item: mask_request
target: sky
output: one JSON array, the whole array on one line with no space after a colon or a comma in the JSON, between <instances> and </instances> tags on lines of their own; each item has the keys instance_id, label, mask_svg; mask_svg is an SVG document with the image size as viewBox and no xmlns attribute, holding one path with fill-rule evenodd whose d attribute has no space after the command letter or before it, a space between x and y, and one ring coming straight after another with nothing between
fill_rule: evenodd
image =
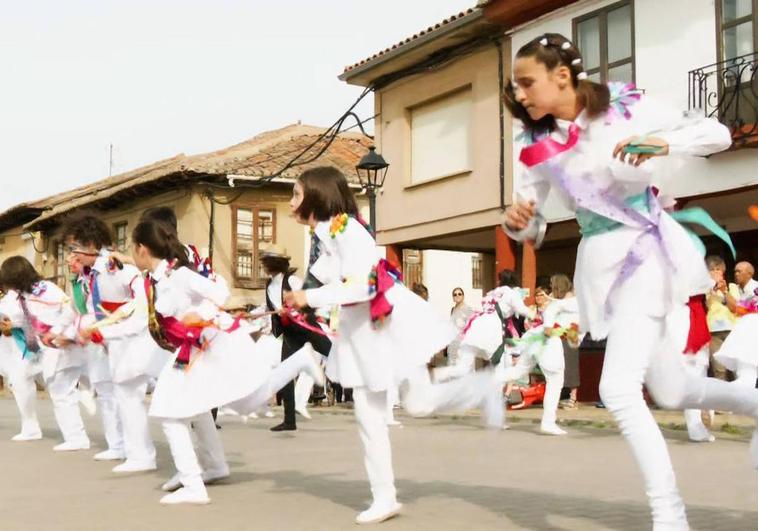
<instances>
[{"instance_id":1,"label":"sky","mask_svg":"<svg viewBox=\"0 0 758 531\"><path fill-rule=\"evenodd\" d=\"M476 0L246 0L43 0L28 2L2 2L0 13L0 211L24 201L41 198L109 176L109 145L113 145L113 175L181 153L192 154L215 150L243 141L259 133L296 122L329 127L359 95L362 88L350 86L336 79L344 68L473 5ZM373 100L368 96L357 110L362 119L373 115Z\"/></svg>"}]
</instances>

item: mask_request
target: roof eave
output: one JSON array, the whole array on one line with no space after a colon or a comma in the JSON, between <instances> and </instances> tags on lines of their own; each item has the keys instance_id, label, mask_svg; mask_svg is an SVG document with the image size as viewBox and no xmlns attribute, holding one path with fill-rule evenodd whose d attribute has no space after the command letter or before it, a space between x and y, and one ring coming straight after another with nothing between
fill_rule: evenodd
<instances>
[{"instance_id":1,"label":"roof eave","mask_svg":"<svg viewBox=\"0 0 758 531\"><path fill-rule=\"evenodd\" d=\"M395 48L380 54L375 58L347 70L338 76L340 80L350 84L361 86L369 86L376 79L387 72L376 72L376 70L424 46L430 46L429 54L435 51L431 44L459 31L463 28L485 19L483 10L477 9L470 13L450 22ZM445 47L444 43L441 43L440 48Z\"/></svg>"}]
</instances>

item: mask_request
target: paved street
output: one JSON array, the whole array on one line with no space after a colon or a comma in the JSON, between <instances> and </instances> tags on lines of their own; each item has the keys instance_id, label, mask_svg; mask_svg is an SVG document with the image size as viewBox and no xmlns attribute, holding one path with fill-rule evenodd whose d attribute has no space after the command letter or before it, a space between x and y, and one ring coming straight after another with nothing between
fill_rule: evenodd
<instances>
[{"instance_id":1,"label":"paved street","mask_svg":"<svg viewBox=\"0 0 758 531\"><path fill-rule=\"evenodd\" d=\"M346 411L325 412L316 410L312 422L303 422L296 435L274 435L267 430L277 419L263 419L244 424L234 418L224 417L222 434L233 476L228 482L209 488L213 504L202 507L160 507L158 485L174 471L160 429L154 425L160 460L158 472L118 478L109 471L113 464L93 462L94 451L62 455L51 452L57 437L49 400L40 400L41 419L46 438L41 442L21 444L8 441L18 428L15 407L11 399L0 399L0 519L3 531L30 530L185 530L319 530L354 529L353 518L369 499L353 417ZM403 516L380 526L382 530L534 529L539 530L648 529L648 513L639 476L624 443L615 430L575 425L564 439L539 436L528 414L509 431L493 432L480 429L476 418L403 419L404 428L391 428L399 495L405 506ZM745 437L721 438L714 444L690 444L679 430L666 432L693 528L704 530L758 529L758 473L748 468ZM100 430L94 418L85 419L96 448L101 446Z\"/></svg>"}]
</instances>

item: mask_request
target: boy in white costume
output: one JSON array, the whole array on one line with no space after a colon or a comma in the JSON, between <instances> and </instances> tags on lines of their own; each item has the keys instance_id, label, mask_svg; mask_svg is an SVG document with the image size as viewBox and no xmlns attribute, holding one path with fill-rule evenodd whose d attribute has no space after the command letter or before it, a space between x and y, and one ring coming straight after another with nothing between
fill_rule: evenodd
<instances>
[{"instance_id":1,"label":"boy in white costume","mask_svg":"<svg viewBox=\"0 0 758 531\"><path fill-rule=\"evenodd\" d=\"M13 327L23 329L28 350L41 352L43 373L48 391L52 399L55 417L64 441L54 447L54 451L69 451L86 450L90 448L90 442L81 418L77 388L80 378L87 377L99 394L98 402L108 449L95 455L96 460L110 459L122 451L119 425L112 393L112 387L108 379L107 370L103 370L101 353L92 351L75 344L65 336L65 332L76 319L70 300L57 285L41 279L30 263L23 257L15 256L6 260L0 269L3 286L8 290L15 290L16 298L7 301L6 314Z\"/></svg>"},{"instance_id":2,"label":"boy in white costume","mask_svg":"<svg viewBox=\"0 0 758 531\"><path fill-rule=\"evenodd\" d=\"M688 530L684 504L679 494L665 441L642 397L643 382L662 408L723 409L758 417L758 391L740 388L721 381L691 376L683 367L682 356L688 331L688 301L691 296L705 292L713 285L703 262L703 252L676 219L699 222L725 240L729 236L702 211L666 212L651 183L669 169L651 158L670 154L707 155L729 148L731 141L728 129L713 119L682 118L682 114L662 106L628 86L613 84L608 87L590 81L583 69L581 54L571 42L559 34L544 34L519 49L514 64L515 85L509 85L505 101L509 109L524 125L530 144L522 149L519 157L525 169L516 191L514 204L506 210L504 227L511 238L541 241L546 224L539 212L551 187L567 207L575 211L583 236L579 245L575 275L582 327L596 339L608 338L600 387L601 399L617 421L632 450L643 475L656 530ZM758 462L758 432L753 437L751 453Z\"/></svg>"},{"instance_id":3,"label":"boy in white costume","mask_svg":"<svg viewBox=\"0 0 758 531\"><path fill-rule=\"evenodd\" d=\"M106 348L109 373L113 386L124 438L123 451L113 459L127 459L112 470L118 474L156 470L156 450L150 433L145 403L148 381L158 375L170 356L169 352L159 347L151 337L147 328L147 306L141 274L135 266L122 263L113 257L108 249L112 244L112 236L107 225L95 215L85 214L72 216L64 225L63 234L69 244L68 264L71 269L79 273L73 285L73 303L80 317L70 329L69 336L82 343L89 342L91 346Z\"/></svg>"}]
</instances>

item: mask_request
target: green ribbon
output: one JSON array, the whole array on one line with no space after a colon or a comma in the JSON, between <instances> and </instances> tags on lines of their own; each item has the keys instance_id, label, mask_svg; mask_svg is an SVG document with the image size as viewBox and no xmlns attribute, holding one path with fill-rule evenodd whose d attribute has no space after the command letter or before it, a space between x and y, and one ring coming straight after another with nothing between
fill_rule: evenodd
<instances>
[{"instance_id":1,"label":"green ribbon","mask_svg":"<svg viewBox=\"0 0 758 531\"><path fill-rule=\"evenodd\" d=\"M670 212L670 216L680 224L690 224L699 225L724 242L729 248L734 258L736 258L736 251L729 235L705 210L699 207L694 207L676 211ZM620 223L585 209L576 209L576 219L580 226L580 231L583 236L590 236L609 232L623 226ZM626 198L625 203L639 212L648 213L647 192ZM690 237L698 250L705 256L706 248L696 233L686 227L683 227Z\"/></svg>"},{"instance_id":2,"label":"green ribbon","mask_svg":"<svg viewBox=\"0 0 758 531\"><path fill-rule=\"evenodd\" d=\"M87 298L87 295L84 290L82 283L78 281L78 277L75 275L70 278L72 288L72 292L74 305L77 311L80 315L84 315L88 313L86 302Z\"/></svg>"},{"instance_id":3,"label":"green ribbon","mask_svg":"<svg viewBox=\"0 0 758 531\"><path fill-rule=\"evenodd\" d=\"M22 352L22 359L27 359L33 361L37 359L38 353L31 351L28 347L25 337L24 330L21 328L12 328L11 333L12 337L20 351Z\"/></svg>"}]
</instances>

